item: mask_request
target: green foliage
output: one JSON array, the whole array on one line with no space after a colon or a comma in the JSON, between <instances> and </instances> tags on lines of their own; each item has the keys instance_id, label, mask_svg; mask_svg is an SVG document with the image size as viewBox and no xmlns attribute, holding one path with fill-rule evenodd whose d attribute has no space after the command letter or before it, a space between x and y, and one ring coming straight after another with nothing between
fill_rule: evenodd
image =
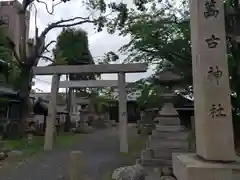
<instances>
[{"instance_id":1,"label":"green foliage","mask_svg":"<svg viewBox=\"0 0 240 180\"><path fill-rule=\"evenodd\" d=\"M104 55L103 59L98 59L99 64L109 64L110 62L114 62L118 60L119 58L119 56L115 53L111 51L107 53L105 53L105 57Z\"/></svg>"},{"instance_id":2,"label":"green foliage","mask_svg":"<svg viewBox=\"0 0 240 180\"><path fill-rule=\"evenodd\" d=\"M170 61L173 65L179 69L184 69L184 76L187 77L191 76L191 58L190 39L189 22L188 24L189 14L187 8L183 4L179 8L174 5L174 1L171 3L166 3L168 4L160 3L162 5L157 8L156 3L152 3L148 9L142 12L132 10L126 23L125 27L121 29L121 34L125 36L126 35L131 35L131 41L120 49L121 52L126 52L129 54L125 62L146 62L149 64L157 64L158 68L156 69L161 69L165 61Z\"/></svg>"},{"instance_id":3,"label":"green foliage","mask_svg":"<svg viewBox=\"0 0 240 180\"><path fill-rule=\"evenodd\" d=\"M6 32L6 28L4 26L0 26L0 59L4 60L6 62L11 62L12 60L12 52L9 46L9 42L7 38Z\"/></svg>"},{"instance_id":4,"label":"green foliage","mask_svg":"<svg viewBox=\"0 0 240 180\"><path fill-rule=\"evenodd\" d=\"M62 64L75 65L94 64L94 61L89 49L88 38L87 34L84 30L80 29L68 28L63 28L63 29L59 36L58 36L56 45L53 51L55 62L55 64ZM91 74L71 74L70 76L70 80L78 80L95 79L95 78L94 74L90 73Z\"/></svg>"},{"instance_id":5,"label":"green foliage","mask_svg":"<svg viewBox=\"0 0 240 180\"><path fill-rule=\"evenodd\" d=\"M185 87L192 86L192 72L190 30L189 18L190 18L187 1L174 1L162 0L157 2L153 0L143 0L137 2L138 9L130 9L128 12L128 18L123 27L117 27L120 31L120 35L127 36L125 35L130 35L131 39L129 43L123 46L120 51L129 54L125 62L146 62L150 65L156 65L156 71L163 69L165 62L171 62L176 70L184 75L186 82ZM230 84L232 92L236 96L232 97L232 102L234 114L234 121L239 119L240 110L240 85L239 81L240 77L240 60L239 62L240 54L240 44L233 38L229 36L229 29L234 28L233 24L229 19L228 12L234 11L239 13L239 5L233 0L225 1L226 10L228 10L226 14L227 43L228 53L228 60L230 79ZM143 96L148 99L150 88L143 86ZM112 28L114 33L117 30ZM234 21L237 19L230 19Z\"/></svg>"},{"instance_id":6,"label":"green foliage","mask_svg":"<svg viewBox=\"0 0 240 180\"><path fill-rule=\"evenodd\" d=\"M162 102L162 88L159 86L158 86L151 84L144 84L140 87L141 89L141 95L137 100L138 103L140 107L141 108L145 109L146 108L159 108Z\"/></svg>"},{"instance_id":7,"label":"green foliage","mask_svg":"<svg viewBox=\"0 0 240 180\"><path fill-rule=\"evenodd\" d=\"M3 82L4 80L6 84L7 83L15 87L17 83L16 78L19 77L20 70L16 63L16 62L13 58L13 56L11 46L11 42L9 38L8 40L6 29L4 26L0 26L0 59L2 60L0 63L1 68L0 72L2 76Z\"/></svg>"},{"instance_id":8,"label":"green foliage","mask_svg":"<svg viewBox=\"0 0 240 180\"><path fill-rule=\"evenodd\" d=\"M101 96L97 96L93 98L94 108L95 106L95 111L99 114L101 114L107 112L109 107L109 99L105 98L107 97Z\"/></svg>"},{"instance_id":9,"label":"green foliage","mask_svg":"<svg viewBox=\"0 0 240 180\"><path fill-rule=\"evenodd\" d=\"M60 34L57 38L57 41L55 49L53 50L54 58L57 64L68 64L72 65L79 64L94 64L93 59L91 54L89 50L88 39L87 33L83 30L82 29L64 28Z\"/></svg>"}]
</instances>

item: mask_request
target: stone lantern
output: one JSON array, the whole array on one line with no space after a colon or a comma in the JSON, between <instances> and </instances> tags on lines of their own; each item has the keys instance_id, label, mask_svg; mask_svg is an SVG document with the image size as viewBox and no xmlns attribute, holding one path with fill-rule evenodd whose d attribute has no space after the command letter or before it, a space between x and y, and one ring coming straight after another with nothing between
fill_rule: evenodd
<instances>
[{"instance_id":1,"label":"stone lantern","mask_svg":"<svg viewBox=\"0 0 240 180\"><path fill-rule=\"evenodd\" d=\"M32 143L35 130L34 123L35 125L35 121L32 120L28 122L28 127L26 128L27 140L27 145L31 144Z\"/></svg>"},{"instance_id":2,"label":"stone lantern","mask_svg":"<svg viewBox=\"0 0 240 180\"><path fill-rule=\"evenodd\" d=\"M173 98L175 97L174 88L175 90L176 86L180 84L182 79L183 79L183 76L173 72L171 69L167 68L157 74L155 78L156 78L157 83L164 87L163 98L164 103L161 109L158 113L158 120L161 125L180 125L180 121L179 116L177 111L174 107L172 101L173 103Z\"/></svg>"}]
</instances>

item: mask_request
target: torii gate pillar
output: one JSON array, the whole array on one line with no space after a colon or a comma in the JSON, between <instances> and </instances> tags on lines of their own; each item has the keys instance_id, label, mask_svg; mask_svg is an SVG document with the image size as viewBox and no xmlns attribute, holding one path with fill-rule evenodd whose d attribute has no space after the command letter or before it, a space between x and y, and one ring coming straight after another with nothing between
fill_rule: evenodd
<instances>
[{"instance_id":1,"label":"torii gate pillar","mask_svg":"<svg viewBox=\"0 0 240 180\"><path fill-rule=\"evenodd\" d=\"M52 150L55 133L56 117L56 112L57 96L59 84L60 79L60 75L58 74L54 74L52 78L51 92L50 101L48 108L48 115L46 121L45 139L44 144L44 150Z\"/></svg>"},{"instance_id":2,"label":"torii gate pillar","mask_svg":"<svg viewBox=\"0 0 240 180\"><path fill-rule=\"evenodd\" d=\"M125 83L126 85L125 78L125 74L124 72L120 72L119 74L118 72L119 96L119 124L118 129L119 127L120 147L120 152L126 153L127 151L128 153L128 134L127 130L128 126L127 113L127 99L126 90Z\"/></svg>"}]
</instances>

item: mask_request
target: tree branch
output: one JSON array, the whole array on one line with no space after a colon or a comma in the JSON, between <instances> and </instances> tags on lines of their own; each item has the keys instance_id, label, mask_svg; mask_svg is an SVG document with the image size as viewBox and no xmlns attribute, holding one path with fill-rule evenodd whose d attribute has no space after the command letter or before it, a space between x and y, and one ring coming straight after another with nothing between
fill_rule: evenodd
<instances>
[{"instance_id":1,"label":"tree branch","mask_svg":"<svg viewBox=\"0 0 240 180\"><path fill-rule=\"evenodd\" d=\"M51 62L54 63L54 59L53 61L50 57L44 56L39 56L39 58L42 58Z\"/></svg>"},{"instance_id":2,"label":"tree branch","mask_svg":"<svg viewBox=\"0 0 240 180\"><path fill-rule=\"evenodd\" d=\"M50 52L49 51L48 49L51 44L56 43L56 42L57 41L53 40L49 42L43 49L42 53L46 51Z\"/></svg>"},{"instance_id":3,"label":"tree branch","mask_svg":"<svg viewBox=\"0 0 240 180\"><path fill-rule=\"evenodd\" d=\"M68 27L74 26L86 23L94 23L98 21L98 19L96 20L90 20L89 17L85 18L81 17L74 17L76 18L71 18L66 20L62 20L52 23L46 27L44 31L41 33L40 38L42 38L46 36L49 31L55 28ZM75 20L80 20L77 22L68 24L64 24L64 23L68 23L72 21L77 21Z\"/></svg>"},{"instance_id":4,"label":"tree branch","mask_svg":"<svg viewBox=\"0 0 240 180\"><path fill-rule=\"evenodd\" d=\"M52 8L50 12L47 5L47 3L44 3L46 2L39 0L35 0L39 3L41 3L45 5L45 8L47 12L51 15L53 15L54 11L54 8L58 5L62 3L64 1L61 1L55 4L52 4Z\"/></svg>"}]
</instances>

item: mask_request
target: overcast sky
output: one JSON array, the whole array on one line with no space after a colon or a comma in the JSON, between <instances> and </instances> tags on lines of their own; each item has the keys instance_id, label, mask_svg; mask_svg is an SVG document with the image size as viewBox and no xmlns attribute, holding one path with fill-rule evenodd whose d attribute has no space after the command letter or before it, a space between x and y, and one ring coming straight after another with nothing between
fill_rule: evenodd
<instances>
[{"instance_id":1,"label":"overcast sky","mask_svg":"<svg viewBox=\"0 0 240 180\"><path fill-rule=\"evenodd\" d=\"M111 35L104 31L99 33L94 30L94 26L90 24L86 24L79 26L88 32L89 45L90 50L94 58L101 56L110 51L116 52L121 46L127 43L131 39L128 37L123 38L117 35ZM37 4L38 13L37 18L37 25L40 31L40 32L50 23L62 19L66 19L71 17L78 16L86 17L89 13L84 6L81 5L82 0L71 0L70 2L59 5L55 10L54 15L49 15L46 10L44 5ZM51 76L37 76L35 80L35 85L32 89L39 89L45 92L49 92L50 90ZM148 76L152 73L151 70L145 73L127 74L126 81L132 82ZM49 32L47 38L47 42L50 42L51 40L55 40L61 29L56 29ZM30 28L30 36L34 36L34 29L35 25L34 16L34 7L32 10ZM116 80L118 76L114 75L103 74L102 79L107 79ZM46 62L42 61L38 65L42 66L46 65ZM124 60L124 56L118 53L120 56L120 61ZM121 0L127 2L131 6L131 0ZM49 0L49 9L51 9L51 1ZM47 0L44 1L47 2ZM62 79L63 80L64 76Z\"/></svg>"}]
</instances>

